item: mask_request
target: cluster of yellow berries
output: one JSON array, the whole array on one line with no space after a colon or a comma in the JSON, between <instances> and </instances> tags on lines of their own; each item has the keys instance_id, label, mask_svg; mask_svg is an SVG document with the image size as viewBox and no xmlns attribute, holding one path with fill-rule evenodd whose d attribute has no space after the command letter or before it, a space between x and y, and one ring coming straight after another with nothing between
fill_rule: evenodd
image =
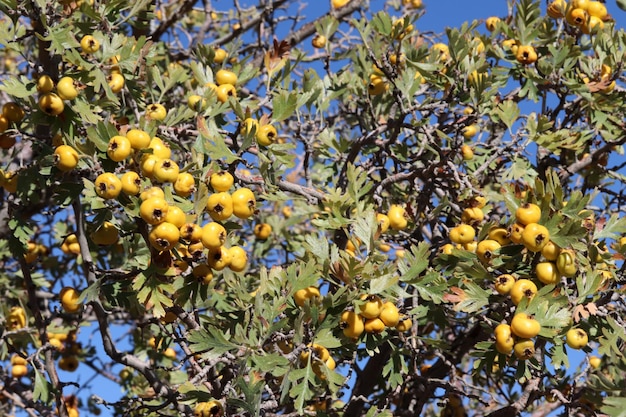
<instances>
[{"instance_id":1,"label":"cluster of yellow berries","mask_svg":"<svg viewBox=\"0 0 626 417\"><path fill-rule=\"evenodd\" d=\"M27 321L25 312L23 308L18 306L15 306L10 308L9 314L7 318L7 327L9 331L13 331L21 329L26 327Z\"/></svg>"},{"instance_id":2,"label":"cluster of yellow berries","mask_svg":"<svg viewBox=\"0 0 626 417\"><path fill-rule=\"evenodd\" d=\"M118 65L119 59L117 56L111 59L111 64L109 74L106 79L107 83L111 89L112 92L116 94L122 90L125 84L125 80ZM92 35L84 35L81 40L80 43L83 54L90 55L96 53L100 48L100 42Z\"/></svg>"},{"instance_id":3,"label":"cluster of yellow berries","mask_svg":"<svg viewBox=\"0 0 626 417\"><path fill-rule=\"evenodd\" d=\"M237 75L232 71L225 69L221 69L216 72L214 79L216 83L207 83L206 86L214 90L219 101L223 103L227 102L230 97L236 98L237 96L236 84L238 79ZM194 110L198 104L192 105L192 102L187 102ZM203 107L202 103L199 107Z\"/></svg>"},{"instance_id":4,"label":"cluster of yellow berries","mask_svg":"<svg viewBox=\"0 0 626 417\"><path fill-rule=\"evenodd\" d=\"M27 365L28 364L27 360L18 354L15 354L11 357L10 362L12 367L11 372L12 377L18 379L28 374L28 370Z\"/></svg>"},{"instance_id":5,"label":"cluster of yellow berries","mask_svg":"<svg viewBox=\"0 0 626 417\"><path fill-rule=\"evenodd\" d=\"M364 294L360 298L360 304L358 304L357 311L351 310L347 310L342 313L340 319L340 327L347 338L354 340L358 339L363 333L378 334L383 332L387 328L394 328L400 331L408 331L412 325L410 318L402 318L396 305L390 301L383 301L378 295Z\"/></svg>"},{"instance_id":6,"label":"cluster of yellow berries","mask_svg":"<svg viewBox=\"0 0 626 417\"><path fill-rule=\"evenodd\" d=\"M10 149L16 142L15 136L10 134L5 133L12 123L17 124L24 118L25 114L23 109L15 102L7 102L2 107L2 111L0 114L0 149Z\"/></svg>"},{"instance_id":7,"label":"cluster of yellow berries","mask_svg":"<svg viewBox=\"0 0 626 417\"><path fill-rule=\"evenodd\" d=\"M26 252L24 255L25 262L29 264L33 263L41 257L39 256L44 256L48 254L49 250L45 245L31 241L28 241L26 248Z\"/></svg>"},{"instance_id":8,"label":"cluster of yellow berries","mask_svg":"<svg viewBox=\"0 0 626 417\"><path fill-rule=\"evenodd\" d=\"M314 373L321 379L325 379L323 368L325 367L332 372L336 367L336 362L325 347L321 345L313 343L300 353L299 358L301 366L306 366L310 359L311 361L311 367Z\"/></svg>"},{"instance_id":9,"label":"cluster of yellow berries","mask_svg":"<svg viewBox=\"0 0 626 417\"><path fill-rule=\"evenodd\" d=\"M605 4L599 1L585 0L572 0L568 6L567 0L556 0L549 4L547 11L548 15L555 19L565 18L567 23L572 26L580 28L584 34L588 34L596 29L600 30L604 28L604 22L608 17L608 12Z\"/></svg>"},{"instance_id":10,"label":"cluster of yellow berries","mask_svg":"<svg viewBox=\"0 0 626 417\"><path fill-rule=\"evenodd\" d=\"M78 95L78 90L72 77L66 76L61 78L56 85L53 79L48 75L45 74L38 77L36 87L39 94L38 105L41 111L51 116L57 116L63 113L65 106L64 101L70 101L75 99ZM56 87L56 92L54 91Z\"/></svg>"}]
</instances>

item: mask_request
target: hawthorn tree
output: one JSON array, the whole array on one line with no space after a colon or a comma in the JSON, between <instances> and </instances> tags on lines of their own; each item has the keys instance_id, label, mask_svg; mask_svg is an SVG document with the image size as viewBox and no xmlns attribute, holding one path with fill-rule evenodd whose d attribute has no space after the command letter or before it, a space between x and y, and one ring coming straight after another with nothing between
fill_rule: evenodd
<instances>
[{"instance_id":1,"label":"hawthorn tree","mask_svg":"<svg viewBox=\"0 0 626 417\"><path fill-rule=\"evenodd\" d=\"M295 0L224 4L220 2L1 0L0 138L2 175L0 248L1 260L0 412L4 415L229 416L401 416L624 415L626 404L624 255L626 244L623 144L626 140L625 33L599 1L509 1L507 15L471 22L440 35L420 31L421 1L389 1L378 12L360 0L333 0L321 17L307 18L310 11ZM104 399L103 386L120 386L116 400Z\"/></svg>"}]
</instances>

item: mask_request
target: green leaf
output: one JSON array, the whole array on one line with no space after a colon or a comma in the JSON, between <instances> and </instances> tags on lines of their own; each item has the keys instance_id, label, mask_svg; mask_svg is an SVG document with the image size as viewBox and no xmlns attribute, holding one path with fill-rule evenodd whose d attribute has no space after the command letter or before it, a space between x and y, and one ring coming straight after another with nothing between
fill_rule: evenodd
<instances>
[{"instance_id":1,"label":"green leaf","mask_svg":"<svg viewBox=\"0 0 626 417\"><path fill-rule=\"evenodd\" d=\"M626 417L626 397L607 397L603 399L603 404L600 410L605 414L612 417Z\"/></svg>"},{"instance_id":2,"label":"green leaf","mask_svg":"<svg viewBox=\"0 0 626 417\"><path fill-rule=\"evenodd\" d=\"M226 144L215 123L212 119L209 124L205 125L205 129L199 129L200 133L197 139L196 144L197 149L206 154L211 156L213 160L223 159L225 163L229 164L240 159L240 158L231 151ZM204 122L204 119L198 118L199 124Z\"/></svg>"},{"instance_id":3,"label":"green leaf","mask_svg":"<svg viewBox=\"0 0 626 417\"><path fill-rule=\"evenodd\" d=\"M294 92L282 91L273 97L273 107L272 118L274 122L279 122L286 119L292 115L297 107L298 95Z\"/></svg>"},{"instance_id":4,"label":"green leaf","mask_svg":"<svg viewBox=\"0 0 626 417\"><path fill-rule=\"evenodd\" d=\"M333 330L329 328L322 328L315 336L313 342L320 345L326 347L324 348L330 349L337 348L342 346L342 341L333 335Z\"/></svg>"},{"instance_id":5,"label":"green leaf","mask_svg":"<svg viewBox=\"0 0 626 417\"><path fill-rule=\"evenodd\" d=\"M479 285L471 281L464 281L463 286L464 296L462 296L460 302L456 303L454 309L457 311L462 311L468 313L474 313L479 311L488 305L488 299L491 292L484 289Z\"/></svg>"},{"instance_id":6,"label":"green leaf","mask_svg":"<svg viewBox=\"0 0 626 417\"><path fill-rule=\"evenodd\" d=\"M52 387L50 383L46 380L42 373L39 372L37 368L34 368L35 378L34 388L33 395L33 400L37 401L40 400L47 404L50 400L50 392Z\"/></svg>"},{"instance_id":7,"label":"green leaf","mask_svg":"<svg viewBox=\"0 0 626 417\"><path fill-rule=\"evenodd\" d=\"M415 245L411 246L410 251L406 253L405 258L397 265L400 272L400 281L416 285L421 281L419 278L420 274L429 266L429 253L430 245L422 240L416 247Z\"/></svg>"},{"instance_id":8,"label":"green leaf","mask_svg":"<svg viewBox=\"0 0 626 417\"><path fill-rule=\"evenodd\" d=\"M380 294L386 291L390 288L396 286L400 279L396 273L388 273L370 280L369 291L367 291L371 294Z\"/></svg>"},{"instance_id":9,"label":"green leaf","mask_svg":"<svg viewBox=\"0 0 626 417\"><path fill-rule=\"evenodd\" d=\"M237 350L239 346L229 341L230 337L228 333L224 333L215 327L209 327L208 330L200 329L191 331L189 335L190 350L195 353L204 352L208 352L217 357L218 356L230 351Z\"/></svg>"},{"instance_id":10,"label":"green leaf","mask_svg":"<svg viewBox=\"0 0 626 417\"><path fill-rule=\"evenodd\" d=\"M311 387L315 378L315 374L313 372L309 363L306 367L299 369L295 369L287 374L288 379L293 385L289 391L289 395L293 400L296 410L301 413L306 405L306 402L314 397L315 393Z\"/></svg>"},{"instance_id":11,"label":"green leaf","mask_svg":"<svg viewBox=\"0 0 626 417\"><path fill-rule=\"evenodd\" d=\"M501 120L507 127L507 128L511 129L514 122L519 118L520 112L518 105L512 100L505 100L500 104L496 110L496 112Z\"/></svg>"},{"instance_id":12,"label":"green leaf","mask_svg":"<svg viewBox=\"0 0 626 417\"><path fill-rule=\"evenodd\" d=\"M603 228L596 228L593 237L593 241L598 241L602 239L619 239L622 235L626 234L626 217L622 217L620 218L617 214L613 214L605 224Z\"/></svg>"}]
</instances>

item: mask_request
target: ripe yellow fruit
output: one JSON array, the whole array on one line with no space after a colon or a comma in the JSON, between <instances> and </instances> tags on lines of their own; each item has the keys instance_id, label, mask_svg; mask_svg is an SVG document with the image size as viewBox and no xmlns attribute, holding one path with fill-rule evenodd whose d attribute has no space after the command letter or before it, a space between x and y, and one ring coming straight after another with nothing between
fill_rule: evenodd
<instances>
[{"instance_id":1,"label":"ripe yellow fruit","mask_svg":"<svg viewBox=\"0 0 626 417\"><path fill-rule=\"evenodd\" d=\"M350 1L351 0L331 0L331 2L332 8L337 9L341 8L347 5Z\"/></svg>"},{"instance_id":2,"label":"ripe yellow fruit","mask_svg":"<svg viewBox=\"0 0 626 417\"><path fill-rule=\"evenodd\" d=\"M496 278L495 283L495 289L500 295L504 295L509 294L514 285L516 281L515 277L510 274L502 274Z\"/></svg>"},{"instance_id":3,"label":"ripe yellow fruit","mask_svg":"<svg viewBox=\"0 0 626 417\"><path fill-rule=\"evenodd\" d=\"M245 270L247 263L247 253L242 247L238 246L233 246L228 249L231 260L230 259L229 267L232 271L237 272L241 272Z\"/></svg>"},{"instance_id":4,"label":"ripe yellow fruit","mask_svg":"<svg viewBox=\"0 0 626 417\"><path fill-rule=\"evenodd\" d=\"M503 323L497 326L494 332L496 339L496 349L499 353L507 355L513 351L513 347L515 342L511 329L510 325Z\"/></svg>"},{"instance_id":5,"label":"ripe yellow fruit","mask_svg":"<svg viewBox=\"0 0 626 417\"><path fill-rule=\"evenodd\" d=\"M136 150L140 150L149 147L152 139L148 133L140 129L130 129L126 134L127 139L129 140L132 148Z\"/></svg>"},{"instance_id":6,"label":"ripe yellow fruit","mask_svg":"<svg viewBox=\"0 0 626 417\"><path fill-rule=\"evenodd\" d=\"M122 187L121 181L114 173L106 172L101 174L96 178L95 183L95 190L97 194L101 197L105 199L115 199L121 193Z\"/></svg>"},{"instance_id":7,"label":"ripe yellow fruit","mask_svg":"<svg viewBox=\"0 0 626 417\"><path fill-rule=\"evenodd\" d=\"M180 169L177 163L170 159L160 159L156 161L153 170L153 176L156 181L163 183L174 183L178 178Z\"/></svg>"},{"instance_id":8,"label":"ripe yellow fruit","mask_svg":"<svg viewBox=\"0 0 626 417\"><path fill-rule=\"evenodd\" d=\"M210 400L212 401L198 403L194 409L194 414L193 412L194 417L220 417L224 415L224 410L222 404L216 400Z\"/></svg>"},{"instance_id":9,"label":"ripe yellow fruit","mask_svg":"<svg viewBox=\"0 0 626 417\"><path fill-rule=\"evenodd\" d=\"M25 117L25 113L21 106L14 102L8 102L3 105L2 110L2 115L10 122L14 123L18 123Z\"/></svg>"},{"instance_id":10,"label":"ripe yellow fruit","mask_svg":"<svg viewBox=\"0 0 626 417\"><path fill-rule=\"evenodd\" d=\"M201 282L206 285L207 285L211 282L213 278L213 274L211 268L208 264L199 264L194 267L192 271L192 275Z\"/></svg>"},{"instance_id":11,"label":"ripe yellow fruit","mask_svg":"<svg viewBox=\"0 0 626 417\"><path fill-rule=\"evenodd\" d=\"M321 296L319 289L315 286L311 286L298 290L294 294L294 300L296 304L301 307L305 304L306 300L311 300L315 298L319 299Z\"/></svg>"},{"instance_id":12,"label":"ripe yellow fruit","mask_svg":"<svg viewBox=\"0 0 626 417\"><path fill-rule=\"evenodd\" d=\"M167 110L162 104L158 103L152 103L147 106L146 111L146 118L149 120L163 121L167 115Z\"/></svg>"},{"instance_id":13,"label":"ripe yellow fruit","mask_svg":"<svg viewBox=\"0 0 626 417\"><path fill-rule=\"evenodd\" d=\"M311 42L312 46L316 48L324 48L326 45L327 40L325 36L320 34L316 34L313 38Z\"/></svg>"},{"instance_id":14,"label":"ripe yellow fruit","mask_svg":"<svg viewBox=\"0 0 626 417\"><path fill-rule=\"evenodd\" d=\"M162 188L157 186L153 186L148 188L141 192L140 197L141 201L145 201L150 198L154 197L158 197L162 199L165 199L165 194Z\"/></svg>"},{"instance_id":15,"label":"ripe yellow fruit","mask_svg":"<svg viewBox=\"0 0 626 417\"><path fill-rule=\"evenodd\" d=\"M24 309L18 306L13 306L15 307L11 307L7 320L7 328L12 331L21 329L25 327L27 323L26 315Z\"/></svg>"},{"instance_id":16,"label":"ripe yellow fruit","mask_svg":"<svg viewBox=\"0 0 626 417\"><path fill-rule=\"evenodd\" d=\"M195 181L194 177L190 173L186 172L179 173L179 174L173 186L175 193L179 196L183 197L187 197L191 195L196 190Z\"/></svg>"},{"instance_id":17,"label":"ripe yellow fruit","mask_svg":"<svg viewBox=\"0 0 626 417\"><path fill-rule=\"evenodd\" d=\"M389 209L387 215L389 219L389 223L390 227L394 230L402 230L406 228L408 224L408 222L405 216L405 210L402 206L394 204Z\"/></svg>"},{"instance_id":18,"label":"ripe yellow fruit","mask_svg":"<svg viewBox=\"0 0 626 417\"><path fill-rule=\"evenodd\" d=\"M154 248L160 251L164 251L171 250L178 243L180 236L180 229L175 225L166 221L163 221L154 227L149 234L149 241Z\"/></svg>"},{"instance_id":19,"label":"ripe yellow fruit","mask_svg":"<svg viewBox=\"0 0 626 417\"><path fill-rule=\"evenodd\" d=\"M64 112L64 104L62 99L55 93L50 92L40 95L38 102L39 108L45 113L52 116L57 116Z\"/></svg>"},{"instance_id":20,"label":"ripe yellow fruit","mask_svg":"<svg viewBox=\"0 0 626 417\"><path fill-rule=\"evenodd\" d=\"M601 19L595 16L589 16L589 19L582 25L581 29L583 33L588 34L598 30L602 30L604 27L604 21ZM606 89L603 89L602 92L607 92ZM613 90L611 88L609 91Z\"/></svg>"},{"instance_id":21,"label":"ripe yellow fruit","mask_svg":"<svg viewBox=\"0 0 626 417\"><path fill-rule=\"evenodd\" d=\"M488 18L487 18L485 22L485 25L488 31L493 32L496 28L498 23L500 22L500 18L495 16L493 16Z\"/></svg>"},{"instance_id":22,"label":"ripe yellow fruit","mask_svg":"<svg viewBox=\"0 0 626 417\"><path fill-rule=\"evenodd\" d=\"M481 261L486 264L489 264L494 257L496 256L495 251L497 251L501 246L496 240L487 239L479 242L476 248L476 254Z\"/></svg>"},{"instance_id":23,"label":"ripe yellow fruit","mask_svg":"<svg viewBox=\"0 0 626 417\"><path fill-rule=\"evenodd\" d=\"M27 375L28 373L28 369L26 365L13 365L11 369L11 376L16 379L18 379Z\"/></svg>"},{"instance_id":24,"label":"ripe yellow fruit","mask_svg":"<svg viewBox=\"0 0 626 417\"><path fill-rule=\"evenodd\" d=\"M517 50L516 55L516 60L522 64L527 65L531 64L537 61L538 56L533 46L527 45L520 45Z\"/></svg>"},{"instance_id":25,"label":"ripe yellow fruit","mask_svg":"<svg viewBox=\"0 0 626 417\"><path fill-rule=\"evenodd\" d=\"M473 148L469 145L465 144L461 146L461 152L463 159L464 160L468 161L473 159L474 157L474 153Z\"/></svg>"},{"instance_id":26,"label":"ripe yellow fruit","mask_svg":"<svg viewBox=\"0 0 626 417\"><path fill-rule=\"evenodd\" d=\"M511 289L510 293L511 299L514 305L518 305L521 301L521 300L525 298L529 300L533 298L537 292L537 287L535 283L527 279L521 279L516 281Z\"/></svg>"},{"instance_id":27,"label":"ripe yellow fruit","mask_svg":"<svg viewBox=\"0 0 626 417\"><path fill-rule=\"evenodd\" d=\"M450 230L449 235L450 241L457 244L464 244L469 243L473 241L475 237L475 231L473 227L467 224L460 224Z\"/></svg>"},{"instance_id":28,"label":"ripe yellow fruit","mask_svg":"<svg viewBox=\"0 0 626 417\"><path fill-rule=\"evenodd\" d=\"M602 21L607 17L608 13L607 9L605 4L599 1L589 1L586 11L592 17L596 17Z\"/></svg>"},{"instance_id":29,"label":"ripe yellow fruit","mask_svg":"<svg viewBox=\"0 0 626 417\"><path fill-rule=\"evenodd\" d=\"M232 196L233 214L239 218L246 219L254 215L256 208L256 200L253 192L249 188L242 187L233 192Z\"/></svg>"},{"instance_id":30,"label":"ripe yellow fruit","mask_svg":"<svg viewBox=\"0 0 626 417\"><path fill-rule=\"evenodd\" d=\"M596 356L592 356L590 357L589 358L589 363L592 368L597 369L601 366L601 358L600 358Z\"/></svg>"},{"instance_id":31,"label":"ripe yellow fruit","mask_svg":"<svg viewBox=\"0 0 626 417\"><path fill-rule=\"evenodd\" d=\"M53 80L52 79L49 75L44 74L44 75L39 76L38 80L37 78L36 88L38 92L43 94L52 92L52 89L53 91L55 85Z\"/></svg>"},{"instance_id":32,"label":"ripe yellow fruit","mask_svg":"<svg viewBox=\"0 0 626 417\"><path fill-rule=\"evenodd\" d=\"M199 112L205 110L207 106L207 102L204 98L199 95L192 95L188 97L188 99L187 104L190 109L194 111Z\"/></svg>"},{"instance_id":33,"label":"ripe yellow fruit","mask_svg":"<svg viewBox=\"0 0 626 417\"><path fill-rule=\"evenodd\" d=\"M484 213L481 208L477 207L468 207L463 210L461 217L461 221L465 223L476 223L481 222L484 218Z\"/></svg>"},{"instance_id":34,"label":"ripe yellow fruit","mask_svg":"<svg viewBox=\"0 0 626 417\"><path fill-rule=\"evenodd\" d=\"M465 139L470 139L474 137L478 132L479 128L477 124L471 124L473 125L465 126L462 130L462 134Z\"/></svg>"},{"instance_id":35,"label":"ripe yellow fruit","mask_svg":"<svg viewBox=\"0 0 626 417\"><path fill-rule=\"evenodd\" d=\"M524 228L522 235L522 242L527 249L533 252L540 252L543 248L550 240L550 235L548 230L546 227L536 223L528 223Z\"/></svg>"},{"instance_id":36,"label":"ripe yellow fruit","mask_svg":"<svg viewBox=\"0 0 626 417\"><path fill-rule=\"evenodd\" d=\"M215 193L209 196L206 207L209 214L213 220L219 221L223 221L228 219L233 213L233 201L232 197L229 193L225 192L221 192L219 193Z\"/></svg>"},{"instance_id":37,"label":"ripe yellow fruit","mask_svg":"<svg viewBox=\"0 0 626 417\"><path fill-rule=\"evenodd\" d=\"M217 271L220 271L229 266L232 260L231 254L229 250L222 245L219 249L210 249L207 255L207 262L210 267Z\"/></svg>"},{"instance_id":38,"label":"ripe yellow fruit","mask_svg":"<svg viewBox=\"0 0 626 417\"><path fill-rule=\"evenodd\" d=\"M122 186L122 192L128 195L135 195L139 194L141 187L141 180L138 173L134 171L129 171L124 173L120 179Z\"/></svg>"},{"instance_id":39,"label":"ripe yellow fruit","mask_svg":"<svg viewBox=\"0 0 626 417\"><path fill-rule=\"evenodd\" d=\"M358 306L358 313L366 319L370 319L377 318L380 314L382 310L383 306L383 302L378 295L364 294L360 297L361 302Z\"/></svg>"},{"instance_id":40,"label":"ripe yellow fruit","mask_svg":"<svg viewBox=\"0 0 626 417\"><path fill-rule=\"evenodd\" d=\"M541 330L541 326L539 322L532 316L525 313L516 313L511 322L511 329L512 333L521 338L528 339L535 337L539 334Z\"/></svg>"},{"instance_id":41,"label":"ripe yellow fruit","mask_svg":"<svg viewBox=\"0 0 626 417\"><path fill-rule=\"evenodd\" d=\"M566 15L566 19L567 23L573 26L582 27L587 21L589 16L585 9L572 6L573 7L569 9Z\"/></svg>"},{"instance_id":42,"label":"ripe yellow fruit","mask_svg":"<svg viewBox=\"0 0 626 417\"><path fill-rule=\"evenodd\" d=\"M140 166L142 175L149 178L153 177L154 168L156 163L161 159L151 154L144 154L141 159Z\"/></svg>"},{"instance_id":43,"label":"ripe yellow fruit","mask_svg":"<svg viewBox=\"0 0 626 417\"><path fill-rule=\"evenodd\" d=\"M106 246L116 244L119 238L119 234L118 229L111 223L106 220L103 224L90 235L92 241L98 245Z\"/></svg>"},{"instance_id":44,"label":"ripe yellow fruit","mask_svg":"<svg viewBox=\"0 0 626 417\"><path fill-rule=\"evenodd\" d=\"M122 161L129 157L132 152L132 148L130 140L126 136L117 135L112 137L109 141L107 149L107 154L110 159L116 162Z\"/></svg>"},{"instance_id":45,"label":"ripe yellow fruit","mask_svg":"<svg viewBox=\"0 0 626 417\"><path fill-rule=\"evenodd\" d=\"M257 143L261 146L268 146L276 141L278 137L277 131L275 127L269 124L265 124L267 125L258 126L256 130L256 139Z\"/></svg>"},{"instance_id":46,"label":"ripe yellow fruit","mask_svg":"<svg viewBox=\"0 0 626 417\"><path fill-rule=\"evenodd\" d=\"M524 225L518 223L514 223L509 227L508 236L511 241L512 242L518 244L522 243L522 234L524 230Z\"/></svg>"},{"instance_id":47,"label":"ripe yellow fruit","mask_svg":"<svg viewBox=\"0 0 626 417\"><path fill-rule=\"evenodd\" d=\"M264 240L268 239L271 234L272 230L272 226L266 223L260 223L254 226L254 234L256 238L260 240Z\"/></svg>"},{"instance_id":48,"label":"ripe yellow fruit","mask_svg":"<svg viewBox=\"0 0 626 417\"><path fill-rule=\"evenodd\" d=\"M151 197L142 202L140 206L140 215L145 222L152 225L156 225L164 221L168 213L169 209L169 204L163 198L159 197Z\"/></svg>"},{"instance_id":49,"label":"ripe yellow fruit","mask_svg":"<svg viewBox=\"0 0 626 417\"><path fill-rule=\"evenodd\" d=\"M377 318L370 318L365 320L364 325L364 329L365 333L378 334L383 332L385 328L385 324L384 323L380 318L376 317Z\"/></svg>"},{"instance_id":50,"label":"ripe yellow fruit","mask_svg":"<svg viewBox=\"0 0 626 417\"><path fill-rule=\"evenodd\" d=\"M122 90L125 84L125 79L122 74L118 73L113 73L108 76L107 77L107 83L113 93L117 94L118 93Z\"/></svg>"},{"instance_id":51,"label":"ripe yellow fruit","mask_svg":"<svg viewBox=\"0 0 626 417\"><path fill-rule=\"evenodd\" d=\"M202 239L202 230L204 229L197 224L193 223L186 223L180 227L180 234L181 238L187 241L192 242L200 242ZM219 246L224 243L221 242Z\"/></svg>"},{"instance_id":52,"label":"ripe yellow fruit","mask_svg":"<svg viewBox=\"0 0 626 417\"><path fill-rule=\"evenodd\" d=\"M82 305L79 301L80 297L80 293L74 288L70 287L64 287L60 293L60 298L61 304L64 310L68 313L75 313L79 311Z\"/></svg>"},{"instance_id":53,"label":"ripe yellow fruit","mask_svg":"<svg viewBox=\"0 0 626 417\"><path fill-rule=\"evenodd\" d=\"M509 238L507 229L500 227L494 227L489 230L488 234L488 238L497 241L502 247L511 243L511 241Z\"/></svg>"},{"instance_id":54,"label":"ripe yellow fruit","mask_svg":"<svg viewBox=\"0 0 626 417\"><path fill-rule=\"evenodd\" d=\"M211 222L202 227L202 233L201 240L204 247L208 249L217 249L222 246L225 242L227 237L227 232L225 228L220 224L216 222Z\"/></svg>"},{"instance_id":55,"label":"ripe yellow fruit","mask_svg":"<svg viewBox=\"0 0 626 417\"><path fill-rule=\"evenodd\" d=\"M556 266L560 274L566 277L570 278L576 275L578 270L575 253L572 249L566 249L561 251L557 258L556 262Z\"/></svg>"},{"instance_id":56,"label":"ripe yellow fruit","mask_svg":"<svg viewBox=\"0 0 626 417\"><path fill-rule=\"evenodd\" d=\"M100 47L100 45L99 41L95 39L92 35L84 35L80 42L80 45L83 51L87 54L92 54L98 51Z\"/></svg>"},{"instance_id":57,"label":"ripe yellow fruit","mask_svg":"<svg viewBox=\"0 0 626 417\"><path fill-rule=\"evenodd\" d=\"M237 81L237 75L233 72L229 70L223 69L219 69L215 75L215 81L218 85L219 86L227 84L234 85L232 86L236 85Z\"/></svg>"},{"instance_id":58,"label":"ripe yellow fruit","mask_svg":"<svg viewBox=\"0 0 626 417\"><path fill-rule=\"evenodd\" d=\"M535 353L534 341L530 339L520 339L515 342L513 349L516 357L520 360L527 360L533 357Z\"/></svg>"},{"instance_id":59,"label":"ripe yellow fruit","mask_svg":"<svg viewBox=\"0 0 626 417\"><path fill-rule=\"evenodd\" d=\"M568 330L566 334L566 342L569 347L573 349L581 349L585 347L588 343L588 336L586 332L582 329L578 328L573 328Z\"/></svg>"},{"instance_id":60,"label":"ripe yellow fruit","mask_svg":"<svg viewBox=\"0 0 626 417\"><path fill-rule=\"evenodd\" d=\"M75 85L74 78L67 76L61 78L57 84L57 93L61 99L66 100L71 100L75 99L78 95L78 91Z\"/></svg>"},{"instance_id":61,"label":"ripe yellow fruit","mask_svg":"<svg viewBox=\"0 0 626 417\"><path fill-rule=\"evenodd\" d=\"M449 51L449 47L446 44L442 43L436 43L432 45L431 49L433 52L437 57L439 61L447 61L450 57Z\"/></svg>"},{"instance_id":62,"label":"ripe yellow fruit","mask_svg":"<svg viewBox=\"0 0 626 417\"><path fill-rule=\"evenodd\" d=\"M544 258L549 261L556 261L561 250L561 248L553 242L551 241L550 241L542 248L541 253Z\"/></svg>"},{"instance_id":63,"label":"ripe yellow fruit","mask_svg":"<svg viewBox=\"0 0 626 417\"><path fill-rule=\"evenodd\" d=\"M381 311L379 315L379 319L388 327L396 327L400 320L400 316L399 311L395 304L389 301L388 301L383 304Z\"/></svg>"},{"instance_id":64,"label":"ripe yellow fruit","mask_svg":"<svg viewBox=\"0 0 626 417\"><path fill-rule=\"evenodd\" d=\"M218 86L216 90L216 94L218 99L221 103L226 103L230 97L236 98L237 94L235 86L230 84L225 84Z\"/></svg>"},{"instance_id":65,"label":"ripe yellow fruit","mask_svg":"<svg viewBox=\"0 0 626 417\"><path fill-rule=\"evenodd\" d=\"M409 318L405 317L401 319L401 320L396 327L397 331L404 332L409 331L412 327L412 320Z\"/></svg>"},{"instance_id":66,"label":"ripe yellow fruit","mask_svg":"<svg viewBox=\"0 0 626 417\"><path fill-rule=\"evenodd\" d=\"M384 79L378 76L371 76L367 87L369 95L376 96L381 94L388 90L388 84L384 80Z\"/></svg>"},{"instance_id":67,"label":"ripe yellow fruit","mask_svg":"<svg viewBox=\"0 0 626 417\"><path fill-rule=\"evenodd\" d=\"M165 222L173 223L179 229L186 224L186 215L183 210L179 207L175 205L169 206L167 214L165 218Z\"/></svg>"},{"instance_id":68,"label":"ripe yellow fruit","mask_svg":"<svg viewBox=\"0 0 626 417\"><path fill-rule=\"evenodd\" d=\"M210 184L214 191L219 192L225 192L230 190L234 183L234 177L227 171L219 171L211 174L210 179Z\"/></svg>"},{"instance_id":69,"label":"ripe yellow fruit","mask_svg":"<svg viewBox=\"0 0 626 417\"><path fill-rule=\"evenodd\" d=\"M538 223L541 218L541 210L539 206L535 204L531 203L525 203L518 207L515 214L516 219L517 223L521 224L525 226L531 223Z\"/></svg>"},{"instance_id":70,"label":"ripe yellow fruit","mask_svg":"<svg viewBox=\"0 0 626 417\"><path fill-rule=\"evenodd\" d=\"M565 13L567 8L567 4L566 0L553 0L549 5L547 9L547 13L551 18L557 19L565 17Z\"/></svg>"},{"instance_id":71,"label":"ripe yellow fruit","mask_svg":"<svg viewBox=\"0 0 626 417\"><path fill-rule=\"evenodd\" d=\"M547 285L552 284L558 284L560 277L556 266L553 262L547 261L538 263L535 268L535 273L538 280Z\"/></svg>"},{"instance_id":72,"label":"ripe yellow fruit","mask_svg":"<svg viewBox=\"0 0 626 417\"><path fill-rule=\"evenodd\" d=\"M70 171L76 167L78 163L79 157L77 151L69 145L62 145L57 147L56 147L54 152L56 163L56 167L60 170L64 172Z\"/></svg>"},{"instance_id":73,"label":"ripe yellow fruit","mask_svg":"<svg viewBox=\"0 0 626 417\"><path fill-rule=\"evenodd\" d=\"M224 62L228 55L227 51L221 48L217 48L213 51L215 52L213 60L215 63L220 64Z\"/></svg>"},{"instance_id":74,"label":"ripe yellow fruit","mask_svg":"<svg viewBox=\"0 0 626 417\"><path fill-rule=\"evenodd\" d=\"M340 326L345 336L351 339L355 339L359 338L364 331L364 324L363 317L353 311L344 311L340 318Z\"/></svg>"}]
</instances>

